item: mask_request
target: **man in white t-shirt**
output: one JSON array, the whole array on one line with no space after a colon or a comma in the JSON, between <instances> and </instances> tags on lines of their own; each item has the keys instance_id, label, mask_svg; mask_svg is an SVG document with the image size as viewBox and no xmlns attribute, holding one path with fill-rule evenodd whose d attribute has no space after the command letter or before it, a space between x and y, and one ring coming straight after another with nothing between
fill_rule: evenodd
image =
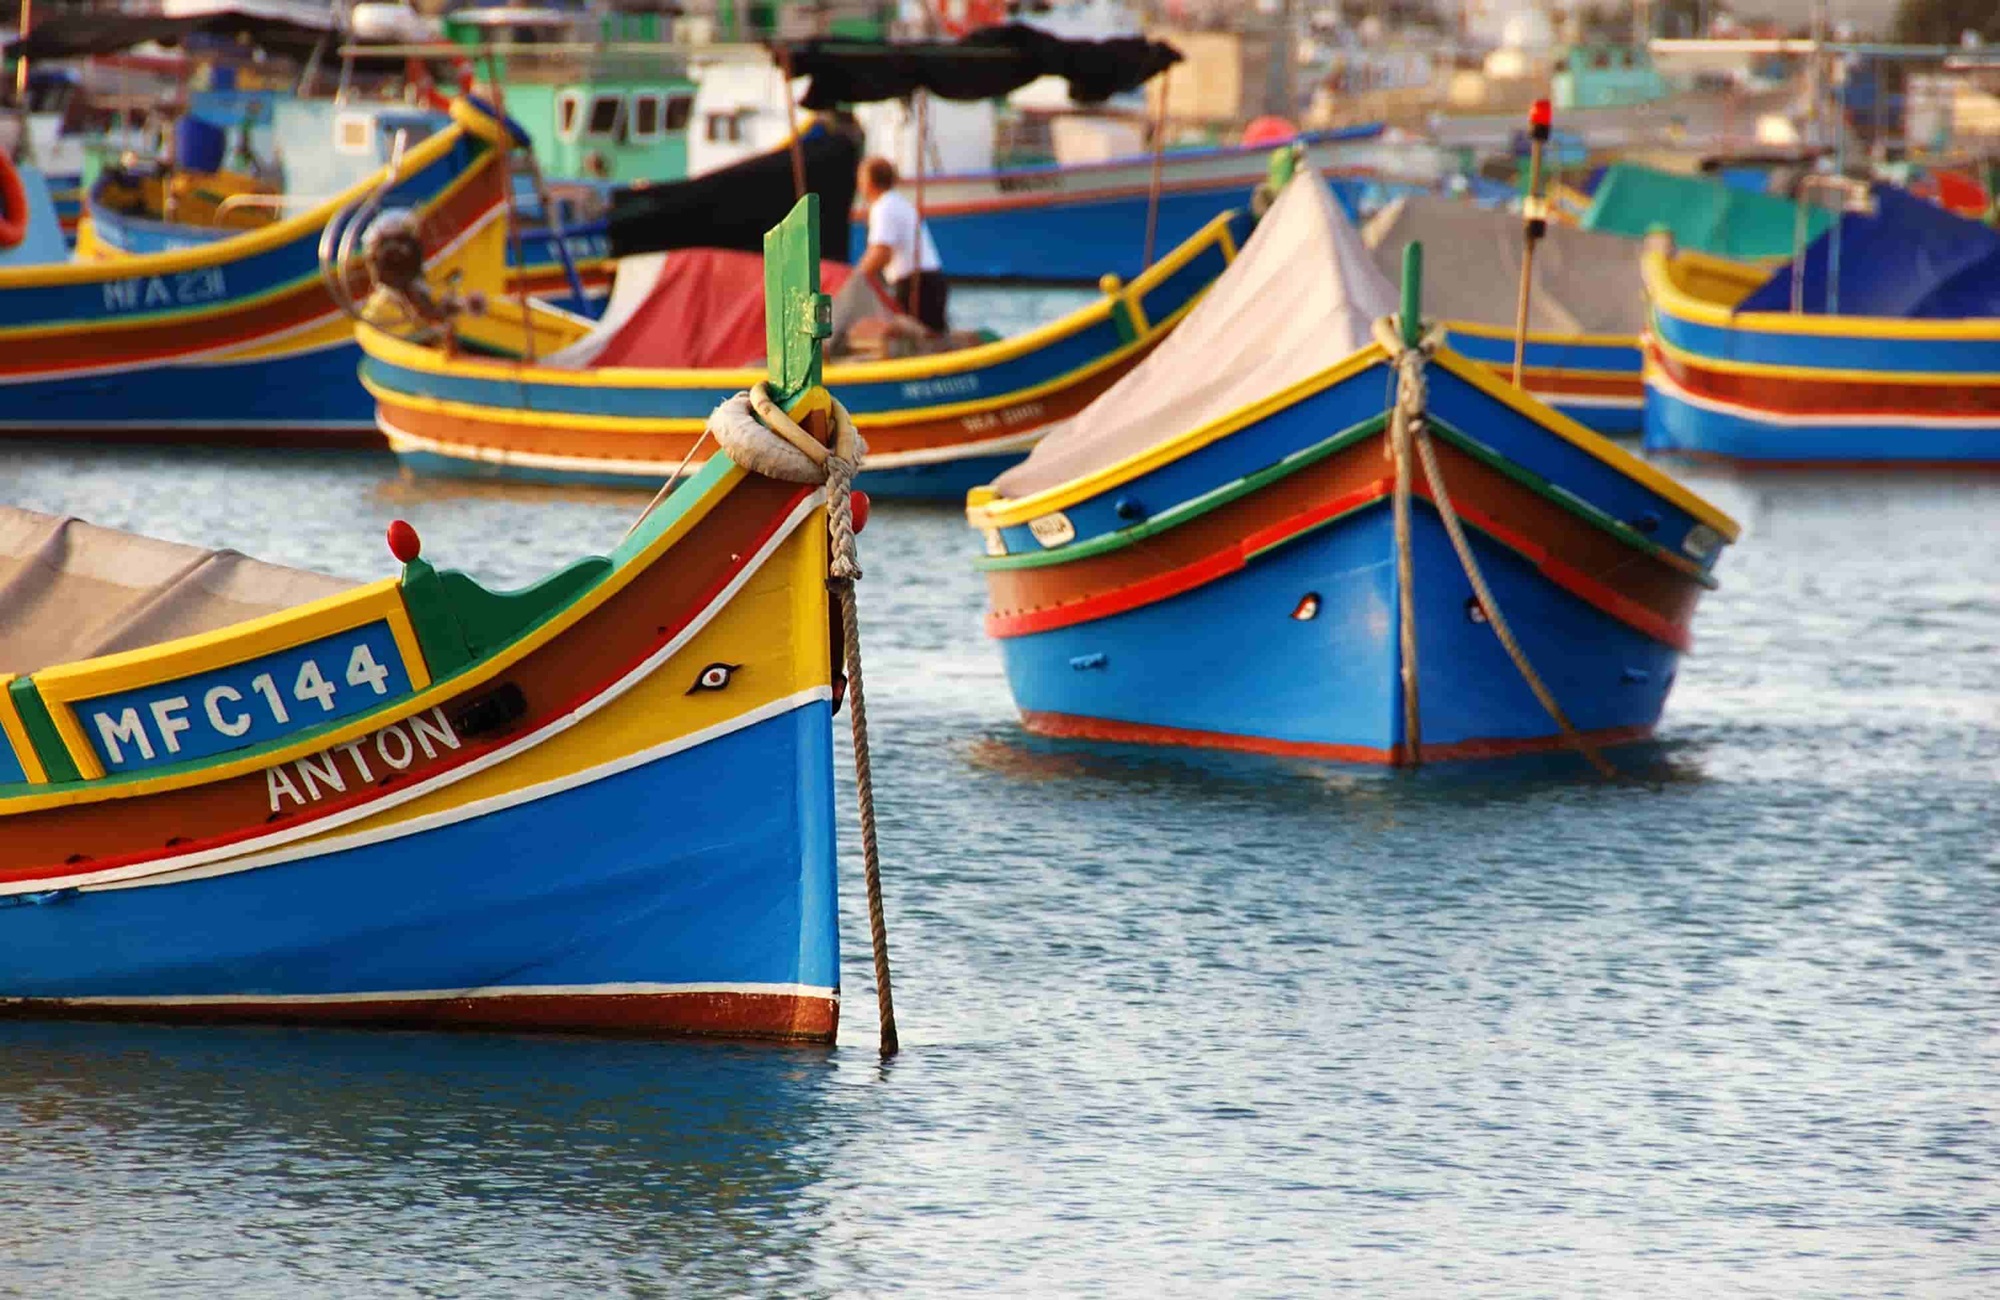
<instances>
[{"instance_id":1,"label":"man in white t-shirt","mask_svg":"<svg viewBox=\"0 0 2000 1300\"><path fill-rule=\"evenodd\" d=\"M894 165L884 158L870 157L861 162L856 187L868 210L867 247L856 270L862 275L886 280L889 293L898 309L938 334L946 331L948 289L936 245L913 204L896 190L898 177Z\"/></svg>"}]
</instances>

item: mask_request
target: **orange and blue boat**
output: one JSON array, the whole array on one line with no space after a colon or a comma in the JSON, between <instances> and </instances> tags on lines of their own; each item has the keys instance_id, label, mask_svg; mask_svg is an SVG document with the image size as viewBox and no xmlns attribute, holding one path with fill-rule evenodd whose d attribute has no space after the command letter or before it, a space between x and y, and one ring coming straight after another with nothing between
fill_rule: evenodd
<instances>
[{"instance_id":1,"label":"orange and blue boat","mask_svg":"<svg viewBox=\"0 0 2000 1300\"><path fill-rule=\"evenodd\" d=\"M1647 389L1645 445L1652 450L1694 458L1770 467L1955 467L2000 465L2000 234L1889 187L1876 185L1870 197L1873 213L1847 212L1793 262L1774 273L1653 242L1643 263L1651 316L1644 370Z\"/></svg>"},{"instance_id":2,"label":"orange and blue boat","mask_svg":"<svg viewBox=\"0 0 2000 1300\"><path fill-rule=\"evenodd\" d=\"M531 302L525 317L513 303L495 303L482 332L483 354L378 334L364 336L363 382L378 404L377 419L393 450L416 471L462 476L647 486L700 465L705 415L723 398L758 381L764 349L761 326L741 319L746 299L726 287L744 271L715 249L621 259L618 282L602 319L595 323ZM1235 255L1249 218L1231 212L1220 216L1129 284L1109 277L1098 300L1025 334L936 353L878 360L834 360L826 372L869 444L861 485L876 496L954 500L1023 457L1045 428L1080 411L1164 339Z\"/></svg>"},{"instance_id":3,"label":"orange and blue boat","mask_svg":"<svg viewBox=\"0 0 2000 1300\"><path fill-rule=\"evenodd\" d=\"M373 402L353 379L359 358L351 323L321 265L326 228L366 204L412 210L421 217L431 255L448 259L462 292L503 289L503 209L507 192L504 156L510 137L503 122L463 101L453 105L451 123L348 192L291 218L197 247L80 263L0 268L0 431L30 435L78 433L121 438L380 442L373 428Z\"/></svg>"},{"instance_id":4,"label":"orange and blue boat","mask_svg":"<svg viewBox=\"0 0 2000 1300\"><path fill-rule=\"evenodd\" d=\"M839 697L839 620L829 596L828 485L768 478L716 453L605 554L582 559L519 591L497 591L429 562L406 524L389 529L401 574L358 585L21 511L0 510L0 576L20 565L0 655L0 1015L712 1034L831 1041L839 1007L831 714ZM774 262L802 340L817 296L808 258ZM797 415L829 404L809 381L785 408Z\"/></svg>"},{"instance_id":5,"label":"orange and blue boat","mask_svg":"<svg viewBox=\"0 0 2000 1300\"><path fill-rule=\"evenodd\" d=\"M1451 349L1440 330L1417 329L1413 273L1397 319L1394 291L1316 177L1292 178L1233 265L1172 337L1089 410L1043 441L1021 466L969 496L968 521L984 536L989 634L999 640L1013 696L1031 732L1104 741L1197 746L1376 764L1493 757L1577 747L1589 753L1651 735L1690 643L1692 613L1737 525L1680 484Z\"/></svg>"}]
</instances>

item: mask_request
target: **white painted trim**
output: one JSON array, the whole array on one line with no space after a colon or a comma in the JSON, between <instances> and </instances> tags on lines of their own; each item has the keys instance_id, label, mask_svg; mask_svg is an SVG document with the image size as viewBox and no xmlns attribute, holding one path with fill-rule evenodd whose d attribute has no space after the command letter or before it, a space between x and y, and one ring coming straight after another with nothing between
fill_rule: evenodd
<instances>
[{"instance_id":1,"label":"white painted trim","mask_svg":"<svg viewBox=\"0 0 2000 1300\"><path fill-rule=\"evenodd\" d=\"M0 896L103 884L166 874L245 855L264 847L286 844L366 818L452 784L525 751L561 733L619 697L677 653L716 616L787 539L824 501L823 489L808 495L720 592L673 639L627 673L569 713L556 716L540 728L495 751L357 807L299 823L264 836L216 848L93 872L0 883ZM313 846L313 852L333 849L331 844Z\"/></svg>"},{"instance_id":2,"label":"white painted trim","mask_svg":"<svg viewBox=\"0 0 2000 1300\"><path fill-rule=\"evenodd\" d=\"M1643 409L1643 397L1621 397L1596 394L1572 394L1557 390L1543 389L1530 386L1526 391L1545 405L1566 406L1594 409L1613 409L1637 411Z\"/></svg>"},{"instance_id":3,"label":"white painted trim","mask_svg":"<svg viewBox=\"0 0 2000 1300\"><path fill-rule=\"evenodd\" d=\"M58 997L0 997L0 1005L49 1003L73 1006L222 1006L246 1004L313 1005L340 1005L416 1001L478 1000L551 997L623 997L722 993L823 998L838 1002L838 988L794 983L681 983L619 982L602 984L494 986L465 989L402 990L324 994L290 994L238 993L234 994Z\"/></svg>"},{"instance_id":4,"label":"white painted trim","mask_svg":"<svg viewBox=\"0 0 2000 1300\"><path fill-rule=\"evenodd\" d=\"M378 404L376 424L397 454L424 453L462 461L564 473L630 476L656 483L669 477L678 460L583 457L508 449L442 441L407 432L382 414ZM865 456L860 469L865 472L954 462L963 459L1031 449L1043 436L1043 428L1030 432L906 452ZM701 469L705 461L687 462L686 473L693 474ZM552 412L551 421L560 423L560 415Z\"/></svg>"}]
</instances>

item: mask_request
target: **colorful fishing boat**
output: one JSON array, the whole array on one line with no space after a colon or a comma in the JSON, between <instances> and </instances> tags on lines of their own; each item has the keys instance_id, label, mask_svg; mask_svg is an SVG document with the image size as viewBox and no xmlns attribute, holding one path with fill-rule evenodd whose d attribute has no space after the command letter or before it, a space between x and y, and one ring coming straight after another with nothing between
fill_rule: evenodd
<instances>
[{"instance_id":1,"label":"colorful fishing boat","mask_svg":"<svg viewBox=\"0 0 2000 1300\"><path fill-rule=\"evenodd\" d=\"M1956 467L2000 464L2000 234L1888 187L1874 187L1871 214L1847 212L1794 263L1774 273L1653 242L1643 264L1652 313L1645 362L1647 448L1686 456L1762 466Z\"/></svg>"},{"instance_id":2,"label":"colorful fishing boat","mask_svg":"<svg viewBox=\"0 0 2000 1300\"><path fill-rule=\"evenodd\" d=\"M736 463L752 432L647 511L618 545L517 591L494 591L425 559L407 524L389 529L401 574L360 585L22 511L0 509L0 573L10 599L0 652L0 1014L716 1034L831 1041L839 1009L831 715L843 680L835 659L841 624L829 597L829 484L771 478ZM818 299L804 220L774 234L774 299L788 303L795 392L775 398L795 415L827 407L811 327Z\"/></svg>"},{"instance_id":3,"label":"colorful fishing boat","mask_svg":"<svg viewBox=\"0 0 2000 1300\"><path fill-rule=\"evenodd\" d=\"M459 293L501 290L506 129L496 117L462 100L453 106L451 123L349 191L281 222L197 247L89 263L0 268L0 431L31 434L82 433L140 439L230 438L375 442L372 401L353 379L359 356L349 318L322 267L321 246L342 236L344 215L369 205L413 210L421 219L430 255L441 274L455 274Z\"/></svg>"},{"instance_id":4,"label":"colorful fishing boat","mask_svg":"<svg viewBox=\"0 0 2000 1300\"><path fill-rule=\"evenodd\" d=\"M1190 745L1382 764L1498 756L1576 746L1590 753L1652 732L1689 641L1692 611L1736 525L1687 489L1416 328L1414 291L1403 299L1408 330L1383 320L1395 294L1321 182L1307 173L1291 180L1231 267L1172 337L1079 417L1049 434L1023 464L969 497L968 520L985 538L989 634L999 639L1011 688L1030 731L1106 741Z\"/></svg>"},{"instance_id":5,"label":"colorful fishing boat","mask_svg":"<svg viewBox=\"0 0 2000 1300\"><path fill-rule=\"evenodd\" d=\"M646 486L700 465L705 414L723 397L756 381L764 354L763 332L741 287L750 271L743 254L700 249L623 258L604 318L594 324L532 302L525 317L513 303L496 304L482 328L483 355L438 343L365 335L362 375L392 449L414 470L457 475ZM862 483L873 495L953 500L1021 458L1046 426L1079 411L1163 339L1234 256L1249 219L1226 213L1127 285L1109 279L1099 300L1023 335L987 343L959 337L956 350L876 360L835 360L826 373L870 445ZM845 320L867 314L873 302L857 279L843 292L835 339L855 337ZM828 283L839 281L846 268L828 265Z\"/></svg>"},{"instance_id":6,"label":"colorful fishing boat","mask_svg":"<svg viewBox=\"0 0 2000 1300\"><path fill-rule=\"evenodd\" d=\"M1521 385L1540 400L1601 434L1638 436L1644 396L1639 337L1645 322L1645 292L1640 272L1641 242L1552 223L1538 242L1534 257ZM1421 242L1431 259L1427 306L1446 326L1453 351L1511 382L1515 349L1514 313L1524 251L1521 217L1439 197L1420 195L1400 198L1367 223L1362 232L1380 271L1393 274L1408 243Z\"/></svg>"}]
</instances>

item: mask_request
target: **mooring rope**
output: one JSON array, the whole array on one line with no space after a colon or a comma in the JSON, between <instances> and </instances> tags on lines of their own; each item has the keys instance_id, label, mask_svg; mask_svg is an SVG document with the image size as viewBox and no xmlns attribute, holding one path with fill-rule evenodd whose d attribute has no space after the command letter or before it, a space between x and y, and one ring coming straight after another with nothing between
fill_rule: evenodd
<instances>
[{"instance_id":1,"label":"mooring rope","mask_svg":"<svg viewBox=\"0 0 2000 1300\"><path fill-rule=\"evenodd\" d=\"M1409 449L1414 444L1437 509L1462 568L1489 623L1519 673L1569 743L1607 780L1616 778L1618 772L1595 745L1571 722L1522 649L1483 575L1452 502L1428 428L1426 365L1445 333L1435 325L1415 346L1405 347L1396 316L1376 320L1373 336L1397 365L1398 386L1391 418L1391 446L1397 465L1395 540L1400 587L1406 726L1413 762L1421 762L1415 715L1416 652L1413 602L1410 596Z\"/></svg>"},{"instance_id":2,"label":"mooring rope","mask_svg":"<svg viewBox=\"0 0 2000 1300\"><path fill-rule=\"evenodd\" d=\"M831 406L836 438L830 450L795 422L773 400L766 384L760 384L727 400L711 414L707 429L734 461L746 468L785 481L824 484L827 501L830 550L828 587L840 607L847 686L846 698L852 732L865 882L878 1001L881 1056L894 1056L899 1050L880 874L879 852L855 585L862 576L852 512L852 483L866 449L850 415L836 399Z\"/></svg>"}]
</instances>

